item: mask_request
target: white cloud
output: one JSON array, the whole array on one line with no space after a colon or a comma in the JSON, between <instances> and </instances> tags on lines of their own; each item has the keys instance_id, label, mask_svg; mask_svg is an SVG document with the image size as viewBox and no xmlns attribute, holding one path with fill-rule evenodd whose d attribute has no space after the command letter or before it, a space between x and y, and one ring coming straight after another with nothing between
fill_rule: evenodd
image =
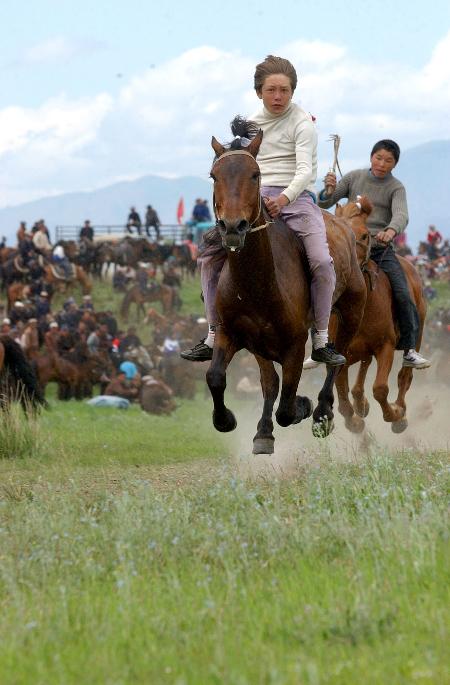
<instances>
[{"instance_id":1,"label":"white cloud","mask_svg":"<svg viewBox=\"0 0 450 685\"><path fill-rule=\"evenodd\" d=\"M212 135L223 141L230 138L229 122L236 113L249 114L260 106L252 87L255 59L238 52L229 52L205 46L186 51L168 62L131 77L116 97L103 93L88 99L71 100L65 95L51 99L34 109L11 107L0 110L0 185L3 189L0 204L10 203L16 198L34 197L38 188L42 193L86 189L116 180L151 173L166 175L208 175L211 158L210 141ZM391 64L388 59L372 64L357 61L346 47L332 43L299 41L280 47L276 52L290 57L298 70L300 83L294 99L316 115L320 144L320 168L325 168L331 159L331 146L326 140L330 132L342 134L342 167L349 170L356 162L365 163L372 145L379 137L394 137L404 149L436 138L450 138L450 32L436 46L428 62L417 70L406 64ZM34 59L54 59L57 54L69 56L70 49L61 41L35 51Z\"/></svg>"},{"instance_id":2,"label":"white cloud","mask_svg":"<svg viewBox=\"0 0 450 685\"><path fill-rule=\"evenodd\" d=\"M33 65L61 62L67 62L80 55L86 55L103 48L104 44L91 39L81 38L70 38L63 36L56 36L44 41L36 44L24 50L16 64L20 66Z\"/></svg>"}]
</instances>

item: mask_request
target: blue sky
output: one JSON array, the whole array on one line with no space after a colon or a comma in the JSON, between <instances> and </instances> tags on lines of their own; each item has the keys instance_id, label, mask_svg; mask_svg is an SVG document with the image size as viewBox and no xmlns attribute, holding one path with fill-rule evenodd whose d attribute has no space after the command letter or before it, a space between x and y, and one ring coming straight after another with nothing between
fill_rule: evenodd
<instances>
[{"instance_id":1,"label":"blue sky","mask_svg":"<svg viewBox=\"0 0 450 685\"><path fill-rule=\"evenodd\" d=\"M317 116L322 167L326 166L326 138L331 131L343 135L343 164L346 169L365 162L370 144L379 137L396 137L404 149L436 138L449 138L450 46L450 2L437 0L429 12L423 2L352 2L274 2L250 0L244 4L235 0L180 3L129 2L28 0L23 6L11 3L2 12L0 74L0 207L70 190L83 190L147 173L207 175L210 160L209 141L212 134L226 138L228 121L238 112L249 115L257 105L252 89L253 66L270 52L291 58L301 75L295 99Z\"/></svg>"}]
</instances>

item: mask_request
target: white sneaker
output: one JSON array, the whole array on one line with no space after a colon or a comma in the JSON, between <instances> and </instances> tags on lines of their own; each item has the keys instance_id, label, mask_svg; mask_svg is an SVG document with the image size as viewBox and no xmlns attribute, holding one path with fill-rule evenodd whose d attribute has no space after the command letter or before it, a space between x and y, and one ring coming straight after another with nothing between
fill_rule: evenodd
<instances>
[{"instance_id":1,"label":"white sneaker","mask_svg":"<svg viewBox=\"0 0 450 685\"><path fill-rule=\"evenodd\" d=\"M315 368L317 368L320 364L320 362L317 362L313 360L311 356L304 360L303 365L303 369L305 370L309 370Z\"/></svg>"},{"instance_id":2,"label":"white sneaker","mask_svg":"<svg viewBox=\"0 0 450 685\"><path fill-rule=\"evenodd\" d=\"M407 367L418 369L422 369L427 368L431 366L431 362L418 353L416 350L410 349L403 357L403 362L402 366Z\"/></svg>"}]
</instances>

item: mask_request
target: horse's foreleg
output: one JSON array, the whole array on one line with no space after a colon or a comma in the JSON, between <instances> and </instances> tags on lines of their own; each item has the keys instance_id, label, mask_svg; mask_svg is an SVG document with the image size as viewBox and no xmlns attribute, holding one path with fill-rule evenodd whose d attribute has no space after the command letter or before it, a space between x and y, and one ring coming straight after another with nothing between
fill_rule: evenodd
<instances>
[{"instance_id":1,"label":"horse's foreleg","mask_svg":"<svg viewBox=\"0 0 450 685\"><path fill-rule=\"evenodd\" d=\"M335 382L339 403L339 411L345 419L345 424L348 430L355 433L363 432L364 427L364 421L356 414L352 405L349 399L349 387L348 376L349 364L347 363L337 376Z\"/></svg>"},{"instance_id":2,"label":"horse's foreleg","mask_svg":"<svg viewBox=\"0 0 450 685\"><path fill-rule=\"evenodd\" d=\"M334 400L333 389L336 377L339 371L343 367L331 367L327 366L327 375L323 386L318 396L318 404L313 413L313 424L312 429L314 437L325 437L330 434L334 427L334 415L333 410Z\"/></svg>"},{"instance_id":3,"label":"horse's foreleg","mask_svg":"<svg viewBox=\"0 0 450 685\"><path fill-rule=\"evenodd\" d=\"M368 415L370 406L365 394L364 389L367 372L372 360L371 355L368 358L361 361L356 380L351 392L353 397L353 407L356 413L361 417L365 417Z\"/></svg>"},{"instance_id":4,"label":"horse's foreleg","mask_svg":"<svg viewBox=\"0 0 450 685\"><path fill-rule=\"evenodd\" d=\"M396 404L390 404L388 401L389 388L388 383L389 375L392 367L394 355L394 346L390 343L386 343L375 355L377 363L377 372L373 387L373 395L380 405L383 413L383 419L387 422L396 422L403 418L404 412L404 408Z\"/></svg>"},{"instance_id":5,"label":"horse's foreleg","mask_svg":"<svg viewBox=\"0 0 450 685\"><path fill-rule=\"evenodd\" d=\"M298 422L310 416L312 412L312 404L310 399L306 397L296 396L297 389L299 384L305 352L306 333L302 340L295 347L290 350L282 364L282 387L279 405L276 414L276 419L279 425L285 427Z\"/></svg>"},{"instance_id":6,"label":"horse's foreleg","mask_svg":"<svg viewBox=\"0 0 450 685\"><path fill-rule=\"evenodd\" d=\"M253 454L269 454L273 453L274 449L273 423L272 416L274 403L278 394L279 388L279 378L272 362L255 355L257 361L260 369L260 377L263 395L264 399L263 412L257 426L257 432L253 440Z\"/></svg>"},{"instance_id":7,"label":"horse's foreleg","mask_svg":"<svg viewBox=\"0 0 450 685\"><path fill-rule=\"evenodd\" d=\"M213 415L213 423L215 428L221 432L228 432L234 430L237 424L234 414L225 406L224 399L224 395L226 387L226 370L237 349L236 347L223 332L219 329L216 333L212 362L206 374L206 380L212 396L214 406Z\"/></svg>"}]
</instances>

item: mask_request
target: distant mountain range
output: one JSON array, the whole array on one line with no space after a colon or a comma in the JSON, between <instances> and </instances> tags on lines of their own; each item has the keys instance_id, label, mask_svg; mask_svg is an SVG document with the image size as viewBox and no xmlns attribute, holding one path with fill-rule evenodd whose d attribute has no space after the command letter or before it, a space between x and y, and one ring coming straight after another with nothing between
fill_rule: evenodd
<instances>
[{"instance_id":1,"label":"distant mountain range","mask_svg":"<svg viewBox=\"0 0 450 685\"><path fill-rule=\"evenodd\" d=\"M21 220L27 221L30 227L37 219L44 218L52 233L56 225L81 225L85 219L90 219L93 225L125 223L131 206L135 206L143 219L146 206L150 203L158 212L163 224L176 224L176 212L179 199L183 197L185 208L185 219L189 218L196 197L207 198L211 206L212 186L208 181L195 177L183 177L171 179L148 175L133 181L120 182L107 187L89 192L69 193L42 199L16 206L0 209L0 235L7 236L9 244L15 242L15 233ZM435 224L444 236L450 237L450 140L430 142L405 151L394 174L407 186L410 221L407 231L410 244L414 249L425 236L430 223Z\"/></svg>"},{"instance_id":2,"label":"distant mountain range","mask_svg":"<svg viewBox=\"0 0 450 685\"><path fill-rule=\"evenodd\" d=\"M0 235L7 236L9 245L15 241L15 235L20 221L26 221L29 228L38 219L44 218L53 236L55 225L82 226L84 220L89 219L93 225L125 225L131 206L135 207L144 222L146 206L151 205L156 209L163 224L177 224L177 209L180 198L184 199L185 219L190 218L196 198L208 199L211 208L212 194L212 184L198 177L183 177L172 179L149 175L130 181L119 182L106 187L88 192L77 192L48 197L19 205L0 209Z\"/></svg>"}]
</instances>

